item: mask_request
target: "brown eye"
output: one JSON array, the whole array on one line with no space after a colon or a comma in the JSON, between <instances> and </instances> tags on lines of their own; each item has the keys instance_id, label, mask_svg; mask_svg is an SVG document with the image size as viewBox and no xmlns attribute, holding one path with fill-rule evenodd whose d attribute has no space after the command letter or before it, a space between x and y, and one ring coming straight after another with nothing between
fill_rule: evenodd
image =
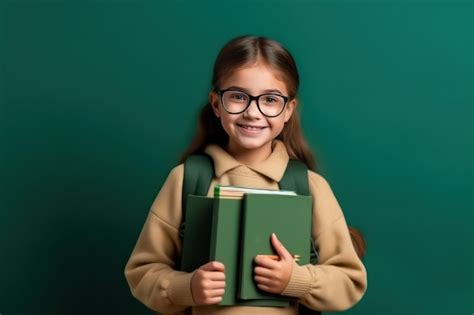
<instances>
[{"instance_id":1,"label":"brown eye","mask_svg":"<svg viewBox=\"0 0 474 315\"><path fill-rule=\"evenodd\" d=\"M271 103L278 102L277 98L276 97L268 96L266 97L265 98L265 102L267 103Z\"/></svg>"},{"instance_id":2,"label":"brown eye","mask_svg":"<svg viewBox=\"0 0 474 315\"><path fill-rule=\"evenodd\" d=\"M232 94L231 92L230 99L231 99L235 101L247 101L247 95L243 93L233 92Z\"/></svg>"},{"instance_id":3,"label":"brown eye","mask_svg":"<svg viewBox=\"0 0 474 315\"><path fill-rule=\"evenodd\" d=\"M260 104L266 106L272 106L279 107L284 105L284 98L278 95L269 94L267 95L262 95L259 100Z\"/></svg>"}]
</instances>

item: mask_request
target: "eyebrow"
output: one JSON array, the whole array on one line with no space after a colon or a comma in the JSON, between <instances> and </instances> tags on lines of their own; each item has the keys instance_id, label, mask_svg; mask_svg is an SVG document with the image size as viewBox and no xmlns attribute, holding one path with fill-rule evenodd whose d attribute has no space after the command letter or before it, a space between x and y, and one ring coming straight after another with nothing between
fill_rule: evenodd
<instances>
[{"instance_id":1,"label":"eyebrow","mask_svg":"<svg viewBox=\"0 0 474 315\"><path fill-rule=\"evenodd\" d=\"M285 95L279 90L277 89L265 89L267 90L263 90L262 93L276 93L281 95ZM233 89L240 90L247 93L248 94L250 94L250 91L247 89L242 87L236 86L231 86L227 88L229 89Z\"/></svg>"}]
</instances>

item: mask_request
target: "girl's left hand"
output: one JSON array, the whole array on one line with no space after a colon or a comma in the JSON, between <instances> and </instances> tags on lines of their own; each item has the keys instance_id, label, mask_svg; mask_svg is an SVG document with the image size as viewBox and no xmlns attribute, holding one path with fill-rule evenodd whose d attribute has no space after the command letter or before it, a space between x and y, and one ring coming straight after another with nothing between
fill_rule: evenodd
<instances>
[{"instance_id":1,"label":"girl's left hand","mask_svg":"<svg viewBox=\"0 0 474 315\"><path fill-rule=\"evenodd\" d=\"M277 238L274 232L271 237L271 243L280 258L279 260L275 260L264 255L257 255L254 260L256 264L254 271L254 279L256 282L258 288L270 293L280 294L286 287L290 279L294 262L294 259L291 255Z\"/></svg>"}]
</instances>

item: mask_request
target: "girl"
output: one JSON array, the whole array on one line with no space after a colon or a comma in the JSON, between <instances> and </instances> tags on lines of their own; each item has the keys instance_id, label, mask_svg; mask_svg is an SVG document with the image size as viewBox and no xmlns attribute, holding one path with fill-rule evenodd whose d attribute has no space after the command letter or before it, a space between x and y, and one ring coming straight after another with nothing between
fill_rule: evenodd
<instances>
[{"instance_id":1,"label":"girl","mask_svg":"<svg viewBox=\"0 0 474 315\"><path fill-rule=\"evenodd\" d=\"M194 314L298 314L298 302L313 310L326 311L344 310L352 306L362 298L367 286L366 271L353 246L343 213L327 181L314 171L308 171L309 190L313 196L313 237L319 250L319 264L298 266L275 234L271 238L272 245L280 257L278 261L259 255L255 259L254 279L261 290L294 298L297 302L286 308L273 307L217 306L225 291L225 265L216 261L207 263L191 273L175 270L175 262L180 252L181 243L177 233L181 220L181 195L183 180L183 163L172 170L152 205L141 233L125 269L125 275L133 295L151 309L168 314L180 313L191 307ZM272 189L278 189L278 183L285 171L289 158L302 160L311 170L315 169L312 155L302 135L296 110L298 104L297 95L299 78L295 62L289 52L280 44L268 38L244 36L232 40L224 46L216 59L209 101L200 114L198 131L194 140L183 156L183 160L192 153L207 153L213 160L216 171L207 195L211 197L215 184Z\"/></svg>"}]
</instances>

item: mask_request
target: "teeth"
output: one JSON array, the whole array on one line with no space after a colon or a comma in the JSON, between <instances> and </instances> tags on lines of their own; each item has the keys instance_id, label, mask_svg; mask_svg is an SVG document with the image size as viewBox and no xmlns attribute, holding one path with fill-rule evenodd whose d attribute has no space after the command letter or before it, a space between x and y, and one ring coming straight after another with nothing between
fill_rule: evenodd
<instances>
[{"instance_id":1,"label":"teeth","mask_svg":"<svg viewBox=\"0 0 474 315\"><path fill-rule=\"evenodd\" d=\"M242 125L242 127L249 130L256 131L262 129L262 127L254 127L250 126Z\"/></svg>"}]
</instances>

